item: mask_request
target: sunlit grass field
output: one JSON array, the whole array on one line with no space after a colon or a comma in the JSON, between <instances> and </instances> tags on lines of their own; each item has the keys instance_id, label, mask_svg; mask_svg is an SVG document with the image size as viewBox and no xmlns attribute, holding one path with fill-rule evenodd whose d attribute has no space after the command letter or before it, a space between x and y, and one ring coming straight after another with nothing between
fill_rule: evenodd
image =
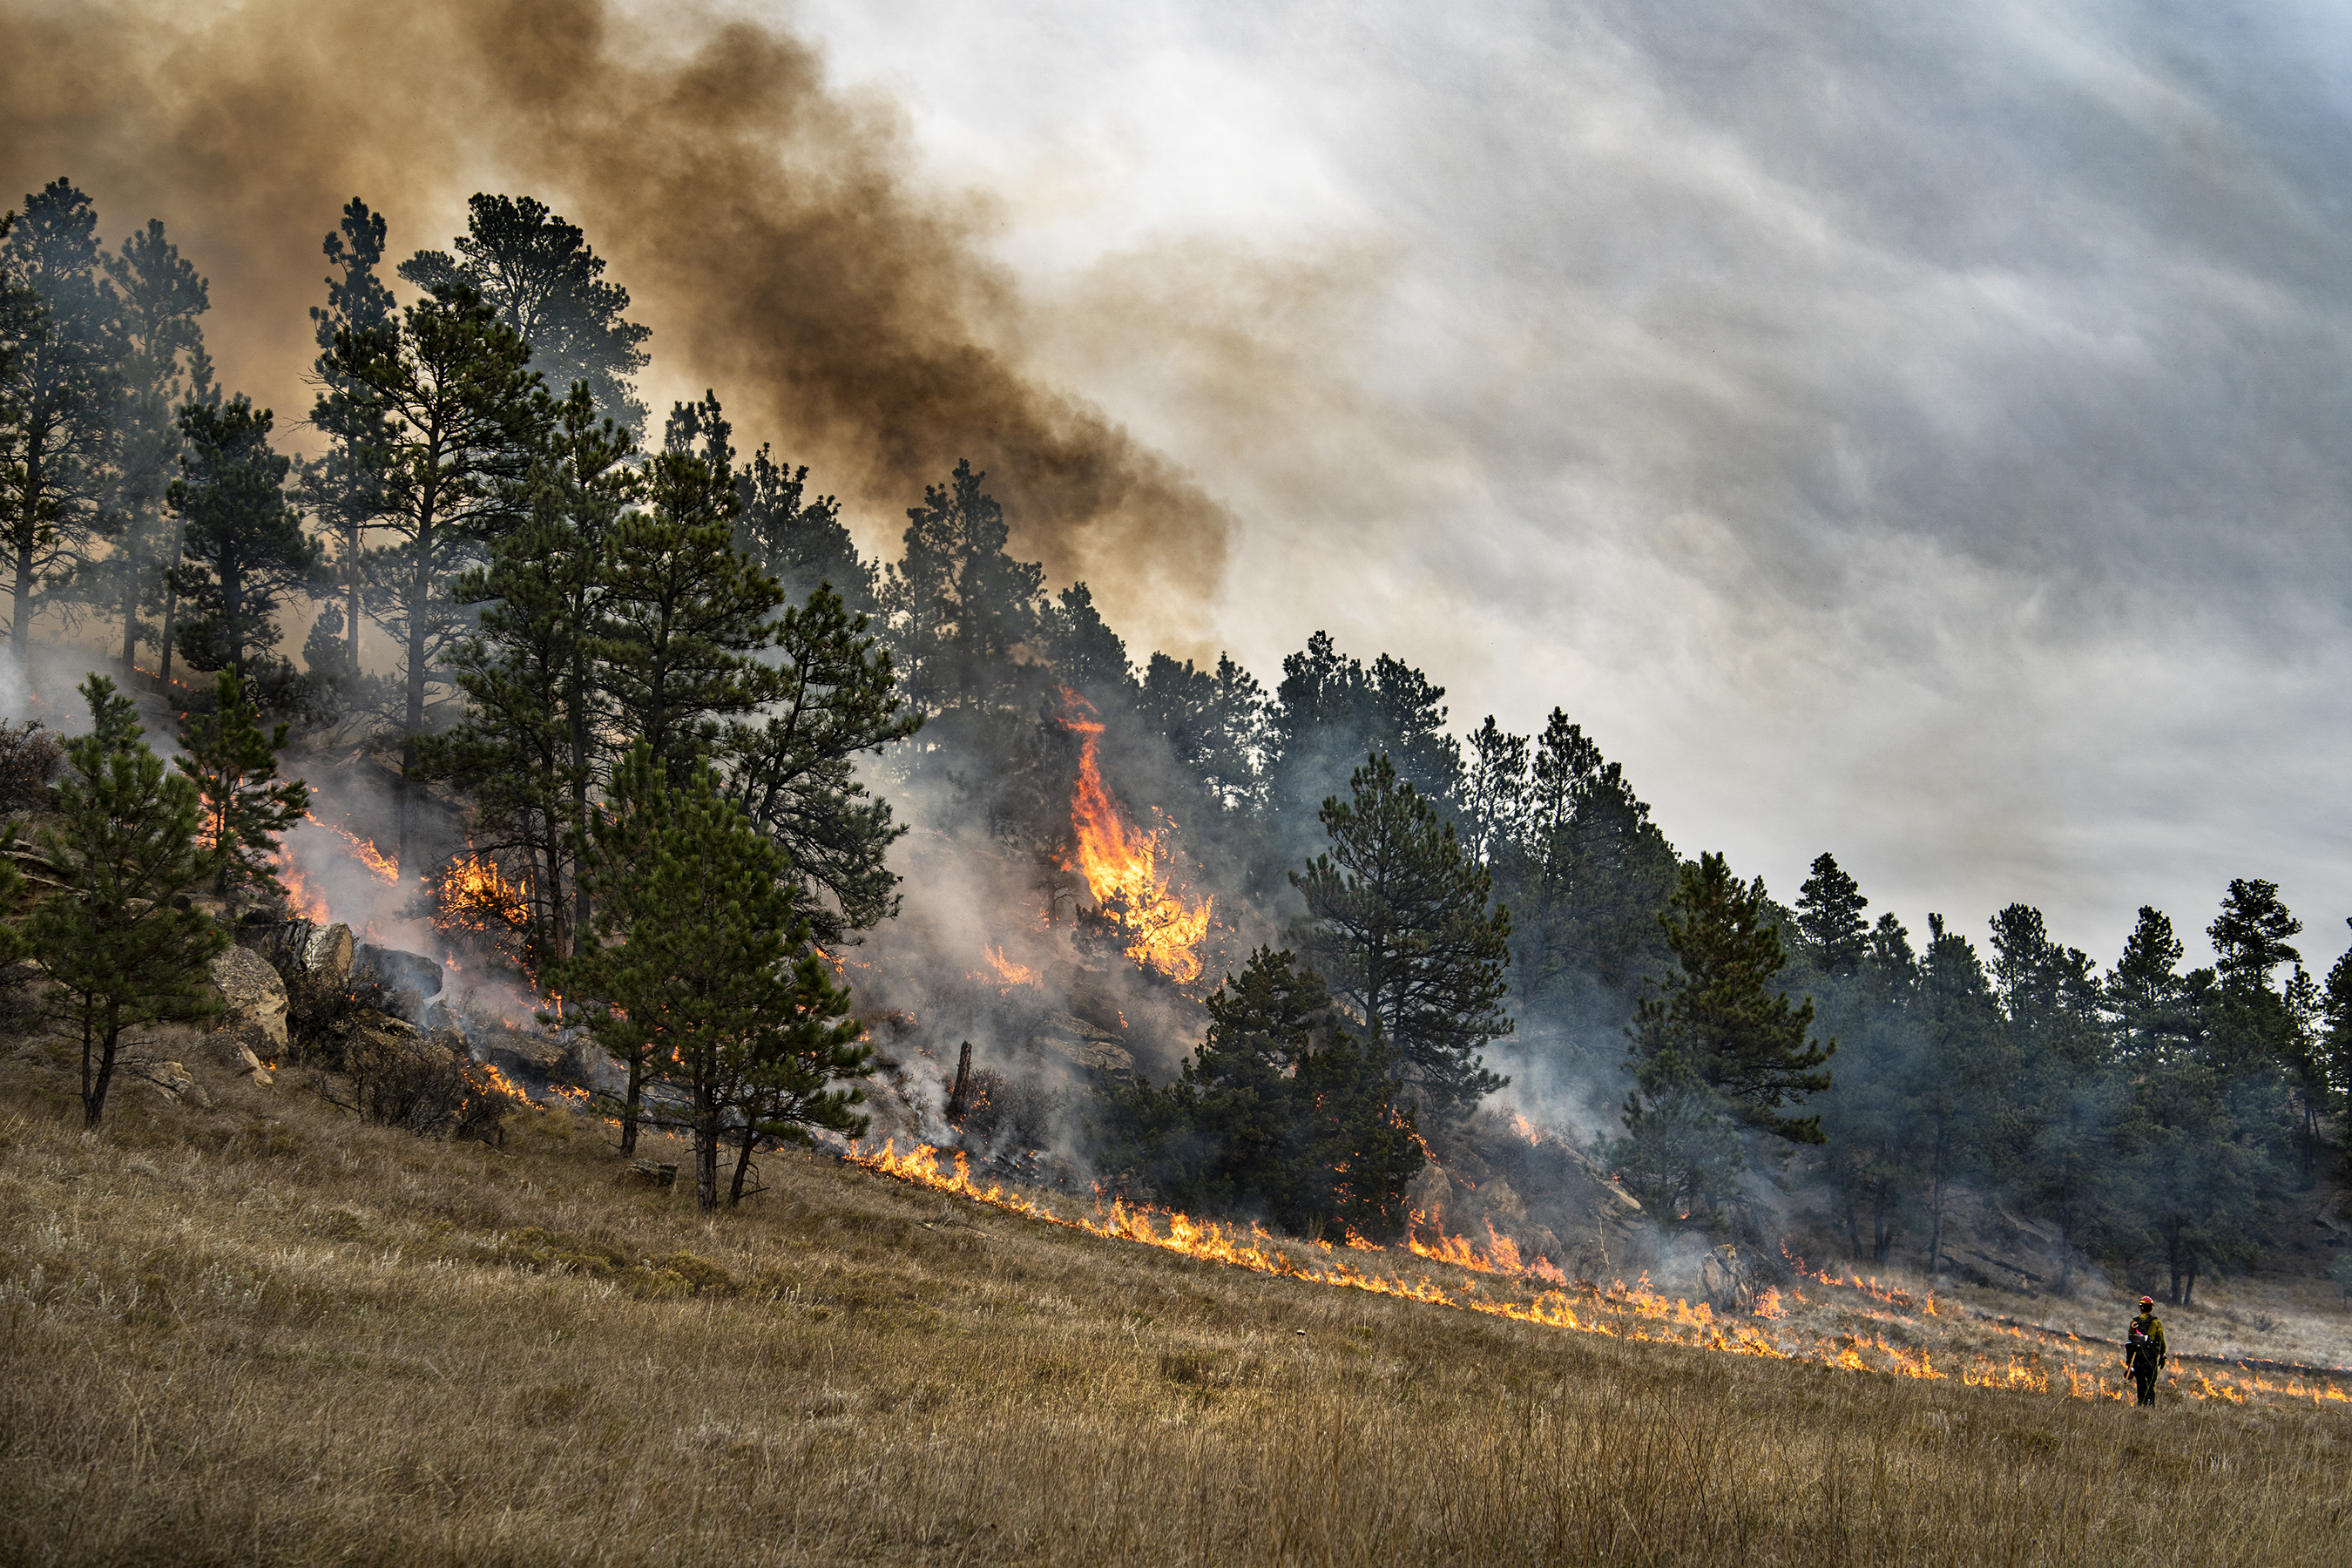
<instances>
[{"instance_id":1,"label":"sunlit grass field","mask_svg":"<svg viewBox=\"0 0 2352 1568\"><path fill-rule=\"evenodd\" d=\"M763 1195L712 1223L687 1193L626 1187L600 1122L535 1111L513 1122L504 1150L432 1142L360 1124L284 1078L267 1089L195 1066L215 1103L201 1110L126 1084L102 1133L85 1137L61 1077L23 1059L0 1068L0 1557L17 1563L2265 1563L2350 1561L2352 1413L2315 1402L2171 1399L2156 1408L1581 1332L1223 1266L1034 1220L807 1153L766 1157Z\"/></svg>"}]
</instances>

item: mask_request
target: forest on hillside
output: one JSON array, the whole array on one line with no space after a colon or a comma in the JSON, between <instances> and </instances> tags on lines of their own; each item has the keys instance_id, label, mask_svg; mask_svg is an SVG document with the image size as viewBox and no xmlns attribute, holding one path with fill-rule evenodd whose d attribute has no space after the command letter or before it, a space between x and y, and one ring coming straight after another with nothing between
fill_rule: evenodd
<instances>
[{"instance_id":1,"label":"forest on hillside","mask_svg":"<svg viewBox=\"0 0 2352 1568\"><path fill-rule=\"evenodd\" d=\"M583 231L533 198L478 195L451 248L394 256L386 217L354 198L323 240L310 407L285 418L221 384L204 342L207 280L153 220L110 247L91 200L64 178L26 197L0 238L0 561L16 681L5 760L27 788L65 769L47 856L79 891L5 930L9 949L53 963L85 1047L90 1121L122 1032L201 1010L189 981L222 940L173 895L196 883L279 900L278 841L310 797L276 766L289 734L372 715L397 737L400 785L379 838L416 888L626 1067L614 1102L626 1147L659 1084L698 1134L701 1196L717 1205L728 1151L861 1126L877 1022L853 956L901 914L910 830L1086 876L1066 921L1076 952L1142 976L1195 1012L1198 1043L1174 1073L1097 1072L1068 1152L1170 1205L1320 1233L1397 1234L1429 1145L1507 1086L1612 1107L1602 1158L1663 1224L1735 1232L1753 1183L1819 1184L1857 1261L1916 1251L1937 1268L1951 1194L1983 1190L2057 1229L2064 1253L2165 1273L2176 1300L2256 1254L2273 1205L2321 1176L2352 1089L2352 956L2315 974L2273 881L2234 879L2201 921L2217 962L2189 971L2171 915L2148 907L2112 962L2067 945L2022 903L1977 934L1880 911L1828 852L1787 902L1714 854L1678 851L1623 773L1561 708L1533 735L1455 721L1427 673L1313 636L1273 673L1129 648L1082 581L1058 586L1013 549L1018 480L940 452L889 559L868 559L784 432L738 433L718 390L656 416L637 399L650 337ZM187 698L177 771L160 764L105 678L87 682L88 733L46 748L22 679L40 637L71 637ZM464 805L469 881L422 821L434 789Z\"/></svg>"}]
</instances>

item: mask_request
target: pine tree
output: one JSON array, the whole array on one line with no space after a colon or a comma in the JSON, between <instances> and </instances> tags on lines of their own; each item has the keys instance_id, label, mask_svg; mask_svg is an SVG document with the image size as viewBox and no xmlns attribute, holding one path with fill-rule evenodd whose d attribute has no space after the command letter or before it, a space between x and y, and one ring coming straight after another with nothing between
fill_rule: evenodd
<instances>
[{"instance_id":1,"label":"pine tree","mask_svg":"<svg viewBox=\"0 0 2352 1568\"><path fill-rule=\"evenodd\" d=\"M530 345L529 369L539 374L555 396L566 396L574 384L585 384L598 415L637 435L644 431L648 410L637 401L630 379L649 362L643 345L651 330L626 321L627 290L603 279L607 263L587 245L583 232L533 198L477 194L469 198L467 232L454 240L458 256L423 250L397 268L403 279L432 293L458 286L478 293L505 328Z\"/></svg>"},{"instance_id":2,"label":"pine tree","mask_svg":"<svg viewBox=\"0 0 2352 1568\"><path fill-rule=\"evenodd\" d=\"M6 451L0 476L0 566L10 581L12 648L21 668L37 601L60 587L91 554L102 531L120 405L122 351L119 301L104 276L94 211L89 197L61 178L30 196L0 250L0 273L11 290L29 293L40 308L15 311L1 404L9 408Z\"/></svg>"},{"instance_id":3,"label":"pine tree","mask_svg":"<svg viewBox=\"0 0 2352 1568\"><path fill-rule=\"evenodd\" d=\"M915 734L923 716L907 710L898 694L892 662L863 615L851 615L840 597L821 584L801 606L787 607L773 626L777 659L759 673L764 724L731 724L725 743L729 795L782 848L807 893L802 907L820 943L830 945L897 914L898 877L887 866L887 850L907 829L894 822L890 803L872 797L857 778L855 759Z\"/></svg>"},{"instance_id":4,"label":"pine tree","mask_svg":"<svg viewBox=\"0 0 2352 1568\"><path fill-rule=\"evenodd\" d=\"M1035 635L1042 565L1014 561L1007 552L1009 529L1002 506L980 488L985 477L961 459L946 485L927 487L923 506L908 510L902 561L887 570L880 597L908 700L928 716L961 710L954 732L971 728L973 710L1012 703L1027 683L1012 650Z\"/></svg>"},{"instance_id":5,"label":"pine tree","mask_svg":"<svg viewBox=\"0 0 2352 1568\"><path fill-rule=\"evenodd\" d=\"M310 310L319 350L310 379L318 393L310 423L329 439L327 451L305 468L301 485L313 513L330 525L336 541L344 595L339 619L343 647L336 651L321 637L318 658L307 660L312 674L346 689L359 677L367 535L390 506L392 443L385 407L348 374L337 354L337 338L347 334L385 344L396 342L399 323L394 297L377 273L386 253L387 222L355 196L343 208L339 230L323 237L322 252L336 271L326 279L328 304Z\"/></svg>"},{"instance_id":6,"label":"pine tree","mask_svg":"<svg viewBox=\"0 0 2352 1568\"><path fill-rule=\"evenodd\" d=\"M521 482L552 412L536 376L524 370L529 346L471 291L454 285L403 310L396 328L341 327L319 373L338 382L355 418L380 423L386 489L381 528L397 542L366 558L366 613L398 640L403 651L404 773L417 764L416 738L426 731L427 694L446 649L469 628L449 589L467 569L482 562L496 541L528 514L529 500ZM397 856L405 859L409 795L402 791Z\"/></svg>"},{"instance_id":7,"label":"pine tree","mask_svg":"<svg viewBox=\"0 0 2352 1568\"><path fill-rule=\"evenodd\" d=\"M627 461L635 446L625 429L596 415L585 389L575 384L531 469L531 520L498 544L490 563L462 576L452 595L458 604L482 605L478 635L456 645L449 658L453 679L467 699L467 716L448 731L419 741L419 773L451 779L473 792L478 814L473 845L482 852L520 851L532 869L525 891L530 911L523 963L534 973L570 951L583 914L575 868L595 775L594 739L602 722L591 649L604 589L604 544L637 487Z\"/></svg>"},{"instance_id":8,"label":"pine tree","mask_svg":"<svg viewBox=\"0 0 2352 1568\"><path fill-rule=\"evenodd\" d=\"M1357 659L1340 655L1328 632L1312 635L1306 649L1286 658L1271 715L1274 742L1271 790L1275 809L1304 816L1307 808L1331 795L1341 769L1351 767L1355 759L1376 752L1391 757L1399 774L1443 810L1454 801L1463 778L1460 745L1447 731L1444 689L1432 685L1422 671L1383 654L1368 669Z\"/></svg>"},{"instance_id":9,"label":"pine tree","mask_svg":"<svg viewBox=\"0 0 2352 1568\"><path fill-rule=\"evenodd\" d=\"M198 1020L218 1007L206 984L206 965L228 941L198 912L173 908L173 895L213 872L215 858L194 842L200 805L195 786L168 772L142 741L132 705L103 676L92 675L79 689L92 710L93 731L68 744L72 774L59 786L60 826L39 834L45 851L71 890L44 899L25 923L25 941L58 990L58 1021L81 1037L81 1096L87 1127L98 1126L124 1037L152 1022Z\"/></svg>"},{"instance_id":10,"label":"pine tree","mask_svg":"<svg viewBox=\"0 0 2352 1568\"><path fill-rule=\"evenodd\" d=\"M1947 929L1940 914L1929 914L1930 939L1922 966L1919 1011L1925 1044L1915 1058L1908 1099L1916 1122L1920 1175L1926 1184L1930 1230L1927 1252L1930 1278L1942 1277L1944 1226L1950 1190L1959 1178L1980 1164L1990 1119L2001 1088L2002 1019L1982 962L1966 937Z\"/></svg>"},{"instance_id":11,"label":"pine tree","mask_svg":"<svg viewBox=\"0 0 2352 1568\"><path fill-rule=\"evenodd\" d=\"M119 254L103 258L105 269L119 291L123 354L121 371L124 395L118 426L110 510L114 514L115 558L109 563L123 624L122 663L131 667L145 632L142 613L161 604L163 574L178 558L177 538L162 538L168 489L179 473L185 443L176 415L185 403L209 401L210 371L196 318L208 308L208 285L167 239L162 221L151 220L146 228L125 238Z\"/></svg>"},{"instance_id":12,"label":"pine tree","mask_svg":"<svg viewBox=\"0 0 2352 1568\"><path fill-rule=\"evenodd\" d=\"M644 479L649 509L621 519L607 540L599 625L594 649L620 733L641 739L675 782L686 778L697 752L717 745L724 721L748 715L762 701L766 688L758 656L771 645L782 589L733 548L732 529L738 505L722 424L709 431L689 423L684 405L672 416L669 447L648 463Z\"/></svg>"},{"instance_id":13,"label":"pine tree","mask_svg":"<svg viewBox=\"0 0 2352 1568\"><path fill-rule=\"evenodd\" d=\"M838 499L829 495L808 499L805 489L809 468L775 462L771 447L764 445L735 476L740 505L735 530L736 547L762 571L777 579L790 603L801 603L820 585L830 585L854 615L877 611L877 572L859 553L841 517Z\"/></svg>"},{"instance_id":14,"label":"pine tree","mask_svg":"<svg viewBox=\"0 0 2352 1568\"><path fill-rule=\"evenodd\" d=\"M2207 931L2217 957L2216 967L2225 985L2268 988L2271 973L2281 963L2300 963L2300 954L2288 942L2303 931L2302 922L2289 912L2279 899L2277 884L2266 880L2241 879L2229 883L2221 910Z\"/></svg>"},{"instance_id":15,"label":"pine tree","mask_svg":"<svg viewBox=\"0 0 2352 1568\"><path fill-rule=\"evenodd\" d=\"M248 674L256 658L274 647L282 635L278 613L288 595L310 584L321 557L283 490L291 460L271 450L272 412L256 411L241 394L223 406L193 402L181 411L180 426L188 447L167 498L181 524L181 556L171 579L185 607L177 633L178 649L193 669Z\"/></svg>"},{"instance_id":16,"label":"pine tree","mask_svg":"<svg viewBox=\"0 0 2352 1568\"><path fill-rule=\"evenodd\" d=\"M1824 973L1837 977L1856 973L1865 954L1869 927L1863 914L1869 900L1861 894L1858 885L1838 865L1833 856L1824 851L1812 863L1809 879L1801 885L1798 906L1798 928L1804 943Z\"/></svg>"},{"instance_id":17,"label":"pine tree","mask_svg":"<svg viewBox=\"0 0 2352 1568\"><path fill-rule=\"evenodd\" d=\"M1678 966L1641 1002L1629 1034L1638 1090L1653 1095L1699 1084L1744 1124L1794 1143L1821 1143L1820 1117L1784 1115L1781 1108L1830 1088L1828 1063L1836 1045L1818 1045L1810 1038L1814 1012L1811 1000L1798 1005L1773 987L1785 961L1779 924L1759 879L1743 886L1729 871L1724 857L1706 853L1696 865L1684 866L1675 899L1658 921Z\"/></svg>"},{"instance_id":18,"label":"pine tree","mask_svg":"<svg viewBox=\"0 0 2352 1568\"><path fill-rule=\"evenodd\" d=\"M1207 1001L1211 1025L1202 1046L1166 1089L1139 1082L1113 1096L1111 1162L1139 1169L1162 1201L1195 1214L1264 1215L1291 1233L1317 1237L1339 1225L1383 1240L1402 1233L1408 1214L1403 1190L1423 1163L1411 1118L1391 1111L1388 1089L1391 1068L1377 1042L1358 1042L1338 1026L1320 977L1297 966L1293 954L1261 949Z\"/></svg>"},{"instance_id":19,"label":"pine tree","mask_svg":"<svg viewBox=\"0 0 2352 1568\"><path fill-rule=\"evenodd\" d=\"M1132 700L1139 688L1123 642L1102 619L1087 584L1081 581L1059 595L1058 602L1040 607L1038 635L1057 681L1080 692L1099 710L1125 709Z\"/></svg>"},{"instance_id":20,"label":"pine tree","mask_svg":"<svg viewBox=\"0 0 2352 1568\"><path fill-rule=\"evenodd\" d=\"M1350 778L1351 800L1326 799L1320 816L1333 847L1289 879L1306 899L1309 918L1303 943L1355 1015L1397 1052L1406 1098L1434 1113L1461 1114L1507 1081L1485 1068L1477 1047L1516 1027L1503 1011L1511 919L1504 908L1488 909L1493 879L1466 858L1452 829L1412 784L1400 781L1387 756L1374 755Z\"/></svg>"},{"instance_id":21,"label":"pine tree","mask_svg":"<svg viewBox=\"0 0 2352 1568\"><path fill-rule=\"evenodd\" d=\"M556 968L556 981L569 995L593 1000L591 1031L630 1068L623 1118L623 1151L634 1150L644 1076L649 1071L681 1085L691 1094L698 1205L707 1212L718 1205L717 1156L723 1128L732 1115L753 1121L761 1130L740 1143L736 1190L756 1136L821 1127L854 1135L865 1127L855 1081L871 1072L872 1054L855 1022L843 1023L848 1000L808 952L808 928L793 920L789 870L773 847L720 792L708 760L696 759L684 784L671 784L648 746L640 742L616 773L611 811L594 818L592 879L598 942Z\"/></svg>"},{"instance_id":22,"label":"pine tree","mask_svg":"<svg viewBox=\"0 0 2352 1568\"><path fill-rule=\"evenodd\" d=\"M289 726L282 721L265 731L257 705L244 700L244 683L234 670L222 670L217 678L215 711L194 718L178 740L184 754L174 759L175 767L194 784L202 803L201 827L217 866L215 889L225 896L238 885L250 885L275 896L284 896L271 871L279 835L304 817L310 799L305 781L278 779L277 753L284 746Z\"/></svg>"},{"instance_id":23,"label":"pine tree","mask_svg":"<svg viewBox=\"0 0 2352 1568\"><path fill-rule=\"evenodd\" d=\"M2140 906L2134 930L2105 985L2109 1020L2124 1059L2138 1063L2157 1063L2185 1034L2178 964L2185 951L2166 915L2149 906Z\"/></svg>"},{"instance_id":24,"label":"pine tree","mask_svg":"<svg viewBox=\"0 0 2352 1568\"><path fill-rule=\"evenodd\" d=\"M1271 742L1266 694L1254 676L1223 653L1213 671L1156 651L1150 659L1136 700L1139 721L1164 741L1172 758L1221 812L1242 812L1264 804L1265 765Z\"/></svg>"}]
</instances>

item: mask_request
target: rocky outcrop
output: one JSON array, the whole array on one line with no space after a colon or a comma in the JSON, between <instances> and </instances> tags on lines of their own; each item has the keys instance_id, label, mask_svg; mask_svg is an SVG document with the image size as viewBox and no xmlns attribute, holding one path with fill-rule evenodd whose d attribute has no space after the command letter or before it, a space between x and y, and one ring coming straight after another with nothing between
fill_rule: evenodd
<instances>
[{"instance_id":1,"label":"rocky outcrop","mask_svg":"<svg viewBox=\"0 0 2352 1568\"><path fill-rule=\"evenodd\" d=\"M340 987L349 979L353 966L356 950L353 936L348 924L338 922L319 929L312 933L304 953L304 966L309 973L329 987Z\"/></svg>"},{"instance_id":2,"label":"rocky outcrop","mask_svg":"<svg viewBox=\"0 0 2352 1568\"><path fill-rule=\"evenodd\" d=\"M439 994L443 983L443 965L419 953L365 943L355 949L353 965L355 972L375 974L389 990L411 992L421 1003Z\"/></svg>"},{"instance_id":3,"label":"rocky outcrop","mask_svg":"<svg viewBox=\"0 0 2352 1568\"><path fill-rule=\"evenodd\" d=\"M177 1061L142 1061L125 1063L128 1073L150 1086L168 1100L188 1103L199 1109L209 1109L212 1103L209 1096L184 1065Z\"/></svg>"},{"instance_id":4,"label":"rocky outcrop","mask_svg":"<svg viewBox=\"0 0 2352 1568\"><path fill-rule=\"evenodd\" d=\"M210 973L225 1002L221 1026L232 1028L246 1023L257 1026L273 1047L283 1048L288 1042L287 1014L289 1000L285 986L273 966L247 948L231 946L213 960Z\"/></svg>"},{"instance_id":5,"label":"rocky outcrop","mask_svg":"<svg viewBox=\"0 0 2352 1568\"><path fill-rule=\"evenodd\" d=\"M1038 1020L1027 1040L1031 1049L1090 1072L1122 1073L1133 1070L1134 1058L1113 1033L1069 1013L1047 1013Z\"/></svg>"}]
</instances>

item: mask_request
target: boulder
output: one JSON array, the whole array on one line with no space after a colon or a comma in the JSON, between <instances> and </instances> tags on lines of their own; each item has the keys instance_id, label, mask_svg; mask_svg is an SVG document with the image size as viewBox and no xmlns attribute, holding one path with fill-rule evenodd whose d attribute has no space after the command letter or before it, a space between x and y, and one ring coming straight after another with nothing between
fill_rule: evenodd
<instances>
[{"instance_id":1,"label":"boulder","mask_svg":"<svg viewBox=\"0 0 2352 1568\"><path fill-rule=\"evenodd\" d=\"M340 987L350 978L356 950L353 937L348 924L338 922L320 929L313 932L304 954L305 969L330 987Z\"/></svg>"},{"instance_id":2,"label":"boulder","mask_svg":"<svg viewBox=\"0 0 2352 1568\"><path fill-rule=\"evenodd\" d=\"M274 1047L283 1048L288 1042L287 1025L288 996L282 980L268 962L248 949L232 946L212 960L211 974L224 999L223 1026L250 1023L257 1025Z\"/></svg>"},{"instance_id":3,"label":"boulder","mask_svg":"<svg viewBox=\"0 0 2352 1568\"><path fill-rule=\"evenodd\" d=\"M173 1061L140 1061L126 1064L131 1073L154 1088L167 1099L184 1101L200 1109L210 1109L211 1100L184 1063Z\"/></svg>"},{"instance_id":4,"label":"boulder","mask_svg":"<svg viewBox=\"0 0 2352 1568\"><path fill-rule=\"evenodd\" d=\"M437 996L443 984L443 966L434 960L415 952L364 943L354 950L354 967L358 972L375 974L389 990L412 992L421 1002Z\"/></svg>"}]
</instances>

